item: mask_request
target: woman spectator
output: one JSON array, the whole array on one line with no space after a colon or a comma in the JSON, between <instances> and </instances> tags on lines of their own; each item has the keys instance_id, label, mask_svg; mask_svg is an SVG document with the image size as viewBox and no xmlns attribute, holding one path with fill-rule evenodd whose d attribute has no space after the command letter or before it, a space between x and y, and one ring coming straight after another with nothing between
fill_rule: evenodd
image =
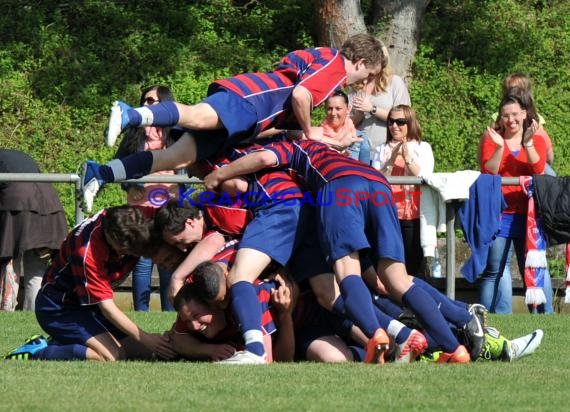
<instances>
[{"instance_id":1,"label":"woman spectator","mask_svg":"<svg viewBox=\"0 0 570 412\"><path fill-rule=\"evenodd\" d=\"M506 177L530 176L544 173L547 155L547 148L544 138L537 131L540 126L528 109L532 110L518 94L504 96L499 107L499 117L496 129L488 127L482 138L480 166L483 173L497 174ZM501 216L501 228L490 249L486 267L480 281L480 301L493 313L512 313L512 279L503 273L508 254L512 242L516 253L520 272L524 272L526 225L528 206L528 198L520 186L505 186L502 189L507 205ZM544 288L547 302L537 308L538 312L552 311L552 291L550 275L545 273Z\"/></svg>"},{"instance_id":2,"label":"woman spectator","mask_svg":"<svg viewBox=\"0 0 570 412\"><path fill-rule=\"evenodd\" d=\"M362 131L357 131L352 120L349 115L350 111L348 96L342 91L338 90L325 101L326 118L321 125L323 129L323 136L341 144L342 139L347 135L356 136L363 140L351 144L347 149L347 155L355 160L359 160L369 165L370 163L370 145L369 140Z\"/></svg>"},{"instance_id":3,"label":"woman spectator","mask_svg":"<svg viewBox=\"0 0 570 412\"><path fill-rule=\"evenodd\" d=\"M376 148L372 165L387 176L419 176L432 173L434 168L434 158L431 146L427 142L422 141L421 128L415 111L409 105L398 105L389 110L387 118L388 130L387 141ZM420 189L419 185L391 185L396 201L401 230L404 242L406 267L408 274L419 277L425 277L425 261L420 241L420 228L419 213Z\"/></svg>"},{"instance_id":4,"label":"woman spectator","mask_svg":"<svg viewBox=\"0 0 570 412\"><path fill-rule=\"evenodd\" d=\"M385 46L382 48L384 57L382 64L382 70L376 75L363 83L353 86L354 92L350 95L351 105L353 110L351 116L354 123L358 129L364 132L371 142L371 153L377 147L386 142L387 134L387 120L390 109L395 106L400 105L412 105L407 87L401 77L392 73L392 69L389 63L389 55Z\"/></svg>"},{"instance_id":5,"label":"woman spectator","mask_svg":"<svg viewBox=\"0 0 570 412\"><path fill-rule=\"evenodd\" d=\"M128 128L125 132L115 158L120 158L135 152L149 150L159 150L164 149L172 143L168 129L150 126L143 128ZM151 278L153 270L153 262L150 258L141 257L132 273L132 290L134 309L138 311L148 311L150 306L151 286ZM127 192L127 201L128 205L161 206L151 200L153 193L159 193L156 189L165 189L171 198L176 198L178 194L178 184L152 183L124 183L120 186ZM140 106L150 106L165 101L173 101L174 97L168 87L156 85L147 88L142 91L140 102ZM173 311L174 309L168 295L168 288L172 272L157 264L159 276L161 309L165 311ZM157 173L169 175L175 174L175 170Z\"/></svg>"}]
</instances>

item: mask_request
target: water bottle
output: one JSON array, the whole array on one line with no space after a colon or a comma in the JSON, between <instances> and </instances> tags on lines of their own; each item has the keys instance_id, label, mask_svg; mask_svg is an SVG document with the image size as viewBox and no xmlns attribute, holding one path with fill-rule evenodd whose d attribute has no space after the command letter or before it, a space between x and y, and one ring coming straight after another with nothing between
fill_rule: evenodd
<instances>
[{"instance_id":1,"label":"water bottle","mask_svg":"<svg viewBox=\"0 0 570 412\"><path fill-rule=\"evenodd\" d=\"M433 278L442 278L442 270L441 263L439 257L438 249L436 247L434 254L434 259L432 264L431 273Z\"/></svg>"}]
</instances>

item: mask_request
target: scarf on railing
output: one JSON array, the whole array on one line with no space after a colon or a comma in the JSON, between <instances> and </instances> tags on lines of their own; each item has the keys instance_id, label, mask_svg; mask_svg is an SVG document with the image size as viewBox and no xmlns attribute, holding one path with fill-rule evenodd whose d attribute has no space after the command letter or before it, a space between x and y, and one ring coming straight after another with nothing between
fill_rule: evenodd
<instances>
[{"instance_id":1,"label":"scarf on railing","mask_svg":"<svg viewBox=\"0 0 570 412\"><path fill-rule=\"evenodd\" d=\"M570 243L566 243L566 257L565 262L566 282L565 303L570 303Z\"/></svg>"},{"instance_id":2,"label":"scarf on railing","mask_svg":"<svg viewBox=\"0 0 570 412\"><path fill-rule=\"evenodd\" d=\"M543 289L545 273L547 268L546 249L546 242L539 217L535 215L535 208L534 199L532 195L533 189L533 180L532 176L520 176L519 181L521 186L528 197L528 206L526 230L526 253L524 275L524 282L526 287L525 304L536 305L546 303L546 297Z\"/></svg>"}]
</instances>

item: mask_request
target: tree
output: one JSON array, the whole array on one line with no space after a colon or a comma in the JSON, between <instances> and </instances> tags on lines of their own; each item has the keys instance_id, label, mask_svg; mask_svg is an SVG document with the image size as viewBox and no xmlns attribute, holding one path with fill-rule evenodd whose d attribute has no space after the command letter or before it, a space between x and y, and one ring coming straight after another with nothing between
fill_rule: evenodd
<instances>
[{"instance_id":1,"label":"tree","mask_svg":"<svg viewBox=\"0 0 570 412\"><path fill-rule=\"evenodd\" d=\"M369 30L383 40L388 47L394 71L405 79L410 79L411 66L420 36L420 26L429 0L373 0L367 18L370 23ZM315 9L318 44L323 46L340 47L345 40L352 35L366 31L365 18L359 0L315 0Z\"/></svg>"},{"instance_id":2,"label":"tree","mask_svg":"<svg viewBox=\"0 0 570 412\"><path fill-rule=\"evenodd\" d=\"M318 45L331 47L340 48L346 39L355 34L365 32L366 28L359 0L315 0L315 6L316 24Z\"/></svg>"}]
</instances>

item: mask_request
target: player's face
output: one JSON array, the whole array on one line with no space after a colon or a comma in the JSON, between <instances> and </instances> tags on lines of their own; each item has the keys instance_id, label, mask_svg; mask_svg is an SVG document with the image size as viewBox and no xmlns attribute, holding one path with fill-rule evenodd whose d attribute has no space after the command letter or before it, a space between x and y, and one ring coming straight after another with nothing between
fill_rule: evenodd
<instances>
[{"instance_id":1,"label":"player's face","mask_svg":"<svg viewBox=\"0 0 570 412\"><path fill-rule=\"evenodd\" d=\"M163 234L164 241L170 245L174 246L184 252L188 250L189 246L193 245L201 240L203 233L203 219L187 219L183 230L179 233L175 234L166 230Z\"/></svg>"},{"instance_id":2,"label":"player's face","mask_svg":"<svg viewBox=\"0 0 570 412\"><path fill-rule=\"evenodd\" d=\"M367 66L365 61L362 59L354 63L350 64L347 68L347 84L350 85L363 81L376 75L381 72L382 68L380 64L376 66Z\"/></svg>"},{"instance_id":3,"label":"player's face","mask_svg":"<svg viewBox=\"0 0 570 412\"><path fill-rule=\"evenodd\" d=\"M222 310L211 308L200 302L195 299L193 299L181 306L179 313L180 318L184 321L189 329L197 333L201 334L207 338L214 338L226 325L225 317Z\"/></svg>"}]
</instances>

